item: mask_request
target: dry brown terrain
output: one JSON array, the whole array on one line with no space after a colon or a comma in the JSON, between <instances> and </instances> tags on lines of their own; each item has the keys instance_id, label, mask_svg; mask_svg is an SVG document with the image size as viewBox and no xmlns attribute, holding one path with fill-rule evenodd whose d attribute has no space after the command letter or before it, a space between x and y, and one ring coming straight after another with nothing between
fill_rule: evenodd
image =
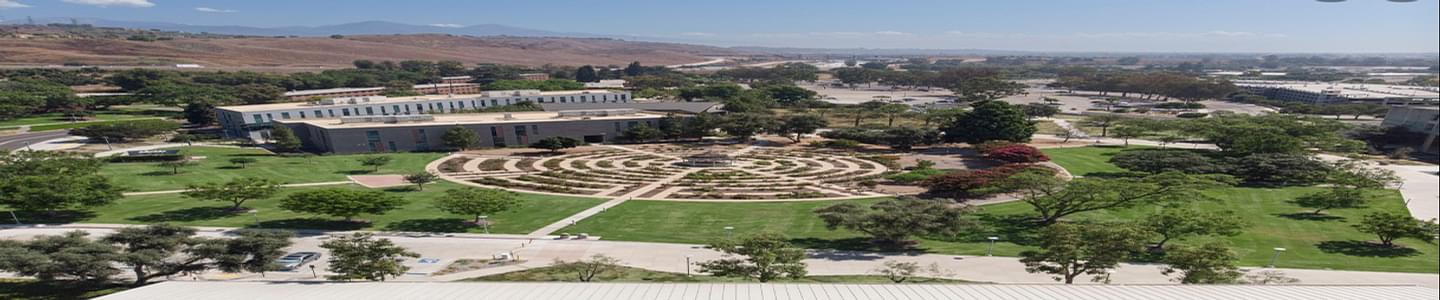
<instances>
[{"instance_id":1,"label":"dry brown terrain","mask_svg":"<svg viewBox=\"0 0 1440 300\"><path fill-rule=\"evenodd\" d=\"M424 34L420 35L382 35L350 36L343 39L319 38L230 38L214 39L186 38L148 42L113 39L30 39L0 38L0 65L55 65L67 63L106 66L170 65L177 63L193 63L210 67L317 68L348 67L356 59L383 60L455 60L467 63L489 63L536 66L547 64L564 65L623 65L636 60L648 65L665 65L701 62L709 59L704 56L728 56L745 55L741 51L716 47L667 43L641 42L606 39L506 37L473 37Z\"/></svg>"}]
</instances>

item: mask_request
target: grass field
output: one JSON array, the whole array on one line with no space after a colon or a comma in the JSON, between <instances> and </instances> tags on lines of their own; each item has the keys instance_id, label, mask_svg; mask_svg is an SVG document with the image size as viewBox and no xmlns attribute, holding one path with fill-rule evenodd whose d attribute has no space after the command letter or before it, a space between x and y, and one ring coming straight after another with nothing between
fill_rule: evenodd
<instances>
[{"instance_id":1,"label":"grass field","mask_svg":"<svg viewBox=\"0 0 1440 300\"><path fill-rule=\"evenodd\" d=\"M1408 249L1390 250L1369 247L1365 242L1376 239L1351 227L1362 215L1375 211L1406 212L1398 191L1380 191L1368 208L1335 210L1329 213L1332 219L1313 220L1294 213L1306 211L1288 201L1319 189L1306 187L1271 189L1235 187L1205 191L1220 201L1191 204L1200 209L1232 211L1250 224L1242 235L1224 238L1236 252L1242 255L1241 265L1258 266L1267 265L1274 247L1287 248L1277 266L1295 268L1440 273L1440 250L1435 245L1409 239L1399 240ZM602 236L609 240L619 240L688 243L702 243L725 236L724 226L734 226L734 235L768 231L784 233L803 246L818 248L867 249L861 235L847 231L829 231L815 215L812 210L838 202L750 203L699 203L652 201L629 201L563 230ZM921 240L920 250L938 253L984 255L986 250L985 236L1002 236L1002 242L995 244L995 255L1013 256L1031 247L1023 245L1029 234L1008 229L1000 220L1031 214L1031 208L1024 203L1012 202L983 206L975 216L983 226L952 241ZM1088 147L1044 150L1055 161L1078 175L1124 171L1107 163L1108 156L1122 149ZM1141 207L1132 209L1083 213L1070 218L1115 221L1132 220L1154 211L1157 207ZM1173 242L1180 245L1204 240L1198 239ZM858 203L871 203L877 200L853 200Z\"/></svg>"},{"instance_id":2,"label":"grass field","mask_svg":"<svg viewBox=\"0 0 1440 300\"><path fill-rule=\"evenodd\" d=\"M152 195L127 197L109 205L95 208L89 213L58 221L94 223L142 224L165 223L194 226L254 227L257 217L262 228L298 228L344 230L370 229L375 230L442 232L481 232L483 228L468 226L462 222L472 220L473 216L454 215L442 212L432 206L433 201L444 194L445 190L462 187L455 183L442 182L429 185L421 192L403 188L393 188L386 191L409 200L407 205L382 215L364 215L357 217L370 223L346 223L334 218L296 213L279 208L280 199L293 192L326 188L365 189L357 185L326 187L288 188L272 199L245 202L245 207L258 210L256 214L227 212L228 203L193 199L177 194ZM514 210L489 216L493 223L490 227L492 233L525 234L605 201L604 199L554 196L522 193L522 206ZM26 223L57 220L31 220L26 218L42 216L37 213L23 214L20 219Z\"/></svg>"},{"instance_id":3,"label":"grass field","mask_svg":"<svg viewBox=\"0 0 1440 300\"><path fill-rule=\"evenodd\" d=\"M597 276L593 282L668 282L713 283L755 282L751 279L728 277L719 277L704 275L685 276L685 274L664 272L628 267L621 267L617 270ZM573 273L562 272L552 267L541 267L532 269L466 279L462 281L500 282L578 282ZM771 283L850 283L873 284L892 284L893 282L885 277L876 275L846 275L842 276L809 276L799 279L780 279ZM913 277L903 283L923 284L928 283L968 283L968 281L931 278Z\"/></svg>"},{"instance_id":4,"label":"grass field","mask_svg":"<svg viewBox=\"0 0 1440 300\"><path fill-rule=\"evenodd\" d=\"M357 159L365 155L333 155L302 157L283 157L272 155L260 149L247 148L193 147L179 148L185 156L204 156L197 164L181 169L181 174L175 175L167 168L160 168L154 162L112 163L105 166L101 173L108 176L112 181L133 191L150 191L184 189L189 184L207 182L222 182L239 177L261 177L288 183L298 183L342 181L349 175L371 174L371 168L360 165ZM392 157L394 161L372 174L403 174L423 171L425 165L444 156L444 153L388 153L383 155ZM257 163L247 164L244 168L231 164L228 160L236 157L248 157L258 159Z\"/></svg>"}]
</instances>

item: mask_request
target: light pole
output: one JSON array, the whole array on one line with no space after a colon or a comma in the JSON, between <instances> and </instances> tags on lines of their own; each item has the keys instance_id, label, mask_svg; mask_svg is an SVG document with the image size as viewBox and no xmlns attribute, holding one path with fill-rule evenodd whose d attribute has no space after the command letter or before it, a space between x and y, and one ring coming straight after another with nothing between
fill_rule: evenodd
<instances>
[{"instance_id":1,"label":"light pole","mask_svg":"<svg viewBox=\"0 0 1440 300\"><path fill-rule=\"evenodd\" d=\"M986 256L992 256L995 243L995 242L1000 238L995 236L991 236L986 238L989 240L989 244L987 248L987 252Z\"/></svg>"},{"instance_id":2,"label":"light pole","mask_svg":"<svg viewBox=\"0 0 1440 300\"><path fill-rule=\"evenodd\" d=\"M248 212L251 214L254 221L255 225L256 228L260 228L262 227L259 219L258 218L258 209L253 209Z\"/></svg>"},{"instance_id":3,"label":"light pole","mask_svg":"<svg viewBox=\"0 0 1440 300\"><path fill-rule=\"evenodd\" d=\"M691 263L692 255L685 255L686 264L685 268L686 272L686 277L691 277Z\"/></svg>"},{"instance_id":4,"label":"light pole","mask_svg":"<svg viewBox=\"0 0 1440 300\"><path fill-rule=\"evenodd\" d=\"M484 229L484 233L488 234L490 233L488 229L488 216L483 216L483 215L478 217L481 224Z\"/></svg>"},{"instance_id":5,"label":"light pole","mask_svg":"<svg viewBox=\"0 0 1440 300\"><path fill-rule=\"evenodd\" d=\"M315 265L311 264L313 265L309 265L309 267L312 272L312 278L318 278L318 272L317 274Z\"/></svg>"},{"instance_id":6,"label":"light pole","mask_svg":"<svg viewBox=\"0 0 1440 300\"><path fill-rule=\"evenodd\" d=\"M732 237L734 228L733 226L727 226L723 228L725 232L725 236L727 239Z\"/></svg>"},{"instance_id":7,"label":"light pole","mask_svg":"<svg viewBox=\"0 0 1440 300\"><path fill-rule=\"evenodd\" d=\"M1113 281L1111 281L1111 277L1115 272L1115 270L1111 269L1109 269L1105 271L1105 277L1103 283L1105 284L1109 284Z\"/></svg>"},{"instance_id":8,"label":"light pole","mask_svg":"<svg viewBox=\"0 0 1440 300\"><path fill-rule=\"evenodd\" d=\"M1274 254L1269 264L1269 268L1275 268L1276 264L1276 262L1281 253L1287 250L1286 248L1282 248L1276 247L1278 248L1273 248L1274 252Z\"/></svg>"}]
</instances>

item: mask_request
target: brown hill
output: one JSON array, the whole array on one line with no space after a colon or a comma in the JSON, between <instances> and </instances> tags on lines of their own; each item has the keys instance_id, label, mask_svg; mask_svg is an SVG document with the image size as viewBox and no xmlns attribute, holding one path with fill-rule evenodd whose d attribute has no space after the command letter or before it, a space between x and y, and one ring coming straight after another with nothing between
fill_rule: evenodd
<instances>
[{"instance_id":1,"label":"brown hill","mask_svg":"<svg viewBox=\"0 0 1440 300\"><path fill-rule=\"evenodd\" d=\"M342 39L326 38L182 38L154 41L134 41L119 39L44 39L0 38L0 65L34 65L77 64L111 66L168 65L179 63L201 64L207 67L322 68L350 66L352 61L359 59L380 60L455 60L467 63L488 63L537 66L546 64L563 65L623 65L636 60L648 65L668 65L707 61L706 56L741 56L749 53L731 49L696 45L581 38L481 37L422 34L418 35L383 35L349 36Z\"/></svg>"}]
</instances>

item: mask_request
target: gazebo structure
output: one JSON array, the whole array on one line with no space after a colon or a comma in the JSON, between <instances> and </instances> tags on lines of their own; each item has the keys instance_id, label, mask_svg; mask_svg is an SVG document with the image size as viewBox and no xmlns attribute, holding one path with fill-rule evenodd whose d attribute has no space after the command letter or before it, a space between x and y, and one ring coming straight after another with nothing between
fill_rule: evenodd
<instances>
[{"instance_id":1,"label":"gazebo structure","mask_svg":"<svg viewBox=\"0 0 1440 300\"><path fill-rule=\"evenodd\" d=\"M686 166L699 167L723 167L732 165L734 158L723 153L712 151L708 151L703 153L693 155L685 157L681 164Z\"/></svg>"}]
</instances>

